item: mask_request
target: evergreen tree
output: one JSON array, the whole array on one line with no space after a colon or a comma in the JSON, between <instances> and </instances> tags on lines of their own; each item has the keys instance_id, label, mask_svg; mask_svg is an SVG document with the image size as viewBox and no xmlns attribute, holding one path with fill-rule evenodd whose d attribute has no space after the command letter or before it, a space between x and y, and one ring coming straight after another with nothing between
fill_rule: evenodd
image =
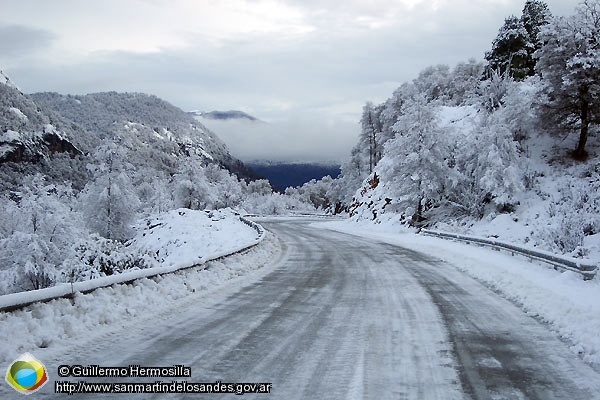
<instances>
[{"instance_id":1,"label":"evergreen tree","mask_svg":"<svg viewBox=\"0 0 600 400\"><path fill-rule=\"evenodd\" d=\"M542 44L539 38L539 35L541 28L549 23L552 17L550 10L545 2L538 0L527 0L524 6L521 18L521 21L528 34L530 41L533 45L534 50L538 50ZM533 68L531 70L531 76L534 73ZM530 54L532 61L533 59L533 53Z\"/></svg>"},{"instance_id":2,"label":"evergreen tree","mask_svg":"<svg viewBox=\"0 0 600 400\"><path fill-rule=\"evenodd\" d=\"M546 3L540 0L527 0L525 4L520 18L513 16L506 19L504 24L500 29L497 37L493 42L492 50L486 54L485 58L488 62L488 70L497 72L502 75L507 74L519 81L535 74L535 63L534 52L542 46L539 37L540 29L550 21L551 14Z\"/></svg>"},{"instance_id":3,"label":"evergreen tree","mask_svg":"<svg viewBox=\"0 0 600 400\"><path fill-rule=\"evenodd\" d=\"M529 36L521 20L514 15L506 19L497 36L493 43L491 51L486 53L485 57L488 62L488 69L490 72L495 71L502 75L507 74L518 80L524 79L528 74L528 55L533 52L533 46L529 40Z\"/></svg>"},{"instance_id":4,"label":"evergreen tree","mask_svg":"<svg viewBox=\"0 0 600 400\"><path fill-rule=\"evenodd\" d=\"M551 122L554 126L568 130L579 131L579 139L573 155L577 158L584 158L586 154L585 149L591 126L598 124L600 117L600 39L600 0L585 0L580 5L575 16L564 18L556 18L539 33L544 44L536 54L539 59L536 68L545 84L545 94L540 102L542 120Z\"/></svg>"}]
</instances>

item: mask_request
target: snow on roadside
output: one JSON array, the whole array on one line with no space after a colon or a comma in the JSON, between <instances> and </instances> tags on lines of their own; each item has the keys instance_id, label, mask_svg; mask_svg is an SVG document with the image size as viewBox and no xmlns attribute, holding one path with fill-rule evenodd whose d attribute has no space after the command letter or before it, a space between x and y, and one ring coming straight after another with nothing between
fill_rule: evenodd
<instances>
[{"instance_id":1,"label":"snow on roadside","mask_svg":"<svg viewBox=\"0 0 600 400\"><path fill-rule=\"evenodd\" d=\"M42 359L51 357L75 346L90 342L96 337L137 324L160 313L193 303L235 284L243 285L253 280L270 268L263 268L278 258L281 248L277 239L267 231L265 240L249 250L195 267L156 277L140 279L128 284L122 284L98 289L88 294L77 293L73 302L68 299L59 299L44 303L36 303L14 312L0 312L0 333L4 337L0 346L0 364L6 365L27 351ZM148 246L157 243L168 243L167 248L173 250L165 255L165 262L182 262L181 254L174 250L180 249L183 254L192 244L207 240L202 230L191 225L166 228L167 224L161 226L171 233L189 230L189 236L202 231L198 237L184 242L176 240L175 236L166 236L160 240L142 242ZM208 236L213 240L222 235L235 236L231 230L224 229ZM209 221L219 218L220 213L215 213ZM257 234L248 228L254 238Z\"/></svg>"},{"instance_id":2,"label":"snow on roadside","mask_svg":"<svg viewBox=\"0 0 600 400\"><path fill-rule=\"evenodd\" d=\"M436 256L486 285L521 307L527 314L542 320L567 343L573 352L581 356L586 362L600 366L600 290L600 277L590 281L583 281L582 277L574 272L559 272L542 265L530 262L526 259L480 247L433 237L417 235L412 231L398 224L386 223L376 225L369 221L357 222L348 220L312 224L315 226L370 238Z\"/></svg>"},{"instance_id":3,"label":"snow on roadside","mask_svg":"<svg viewBox=\"0 0 600 400\"><path fill-rule=\"evenodd\" d=\"M240 220L239 215L230 209L224 209L216 211L197 211L182 208L148 218L136 228L137 234L122 251L112 255L113 259L126 254L141 255L147 267L142 269L135 267L113 274L76 282L72 285L68 283L59 283L54 286L40 289L8 294L0 296L0 309L66 296L74 291L85 292L99 288L165 273L173 272L179 269L186 268L242 250L256 244L262 240L262 236L252 227Z\"/></svg>"},{"instance_id":4,"label":"snow on roadside","mask_svg":"<svg viewBox=\"0 0 600 400\"><path fill-rule=\"evenodd\" d=\"M254 242L257 236L257 231L241 222L236 213L229 209L199 211L181 208L149 218L136 228L137 233L131 243L131 248L156 255L162 267L181 267L190 266L204 261L209 256L216 253L234 251Z\"/></svg>"}]
</instances>

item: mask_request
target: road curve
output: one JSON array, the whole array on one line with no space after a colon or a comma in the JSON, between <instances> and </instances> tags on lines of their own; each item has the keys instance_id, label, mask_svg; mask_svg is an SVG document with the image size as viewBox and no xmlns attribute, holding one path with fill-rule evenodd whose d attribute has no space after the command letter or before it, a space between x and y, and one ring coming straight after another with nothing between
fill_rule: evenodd
<instances>
[{"instance_id":1,"label":"road curve","mask_svg":"<svg viewBox=\"0 0 600 400\"><path fill-rule=\"evenodd\" d=\"M94 343L94 360L71 358L68 362L111 366L144 365L155 366L183 364L192 368L191 382L273 382L271 394L243 395L250 398L300 399L591 399L599 397L600 375L571 352L547 327L489 289L435 257L358 237L311 227L307 221L273 221L262 224L278 236L285 247L285 260L264 277L210 306L202 305L179 311L179 315L156 321L150 329L112 336L102 343ZM230 398L234 395L158 395L129 395L133 398L208 398ZM116 398L111 395L78 395L87 398Z\"/></svg>"}]
</instances>

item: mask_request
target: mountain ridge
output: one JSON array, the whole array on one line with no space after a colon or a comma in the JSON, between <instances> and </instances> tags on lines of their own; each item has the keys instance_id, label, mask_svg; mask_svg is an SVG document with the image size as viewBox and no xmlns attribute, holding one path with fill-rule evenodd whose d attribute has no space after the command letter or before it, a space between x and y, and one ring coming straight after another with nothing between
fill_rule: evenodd
<instances>
[{"instance_id":1,"label":"mountain ridge","mask_svg":"<svg viewBox=\"0 0 600 400\"><path fill-rule=\"evenodd\" d=\"M259 119L242 111L238 110L233 110L221 111L217 110L209 111L208 112L204 111L194 110L187 113L195 117L200 117L208 119L217 120L246 119L255 122L264 122Z\"/></svg>"}]
</instances>

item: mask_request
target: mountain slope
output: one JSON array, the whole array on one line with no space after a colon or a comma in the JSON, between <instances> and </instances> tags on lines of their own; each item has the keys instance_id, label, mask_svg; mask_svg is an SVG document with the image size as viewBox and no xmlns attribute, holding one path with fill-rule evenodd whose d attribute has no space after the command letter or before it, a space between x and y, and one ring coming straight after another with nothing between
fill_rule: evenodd
<instances>
[{"instance_id":1,"label":"mountain slope","mask_svg":"<svg viewBox=\"0 0 600 400\"><path fill-rule=\"evenodd\" d=\"M0 136L0 163L10 162L33 161L33 162L48 158L51 153L67 153L73 156L80 153L84 143L90 139L81 128L70 123L44 107L41 107L22 93L4 74L0 73L0 125L2 129Z\"/></svg>"},{"instance_id":2,"label":"mountain slope","mask_svg":"<svg viewBox=\"0 0 600 400\"><path fill-rule=\"evenodd\" d=\"M95 135L101 140L111 138L129 150L138 154L137 160L141 163L159 163L163 169L172 172L174 167L171 159L173 155L186 157L192 155L200 158L206 163L215 163L227 169L242 178L254 178L252 172L239 161L231 156L225 144L211 131L187 113L155 96L138 93L125 93L108 92L74 96L55 93L37 93L30 96L35 101L76 122Z\"/></svg>"}]
</instances>

